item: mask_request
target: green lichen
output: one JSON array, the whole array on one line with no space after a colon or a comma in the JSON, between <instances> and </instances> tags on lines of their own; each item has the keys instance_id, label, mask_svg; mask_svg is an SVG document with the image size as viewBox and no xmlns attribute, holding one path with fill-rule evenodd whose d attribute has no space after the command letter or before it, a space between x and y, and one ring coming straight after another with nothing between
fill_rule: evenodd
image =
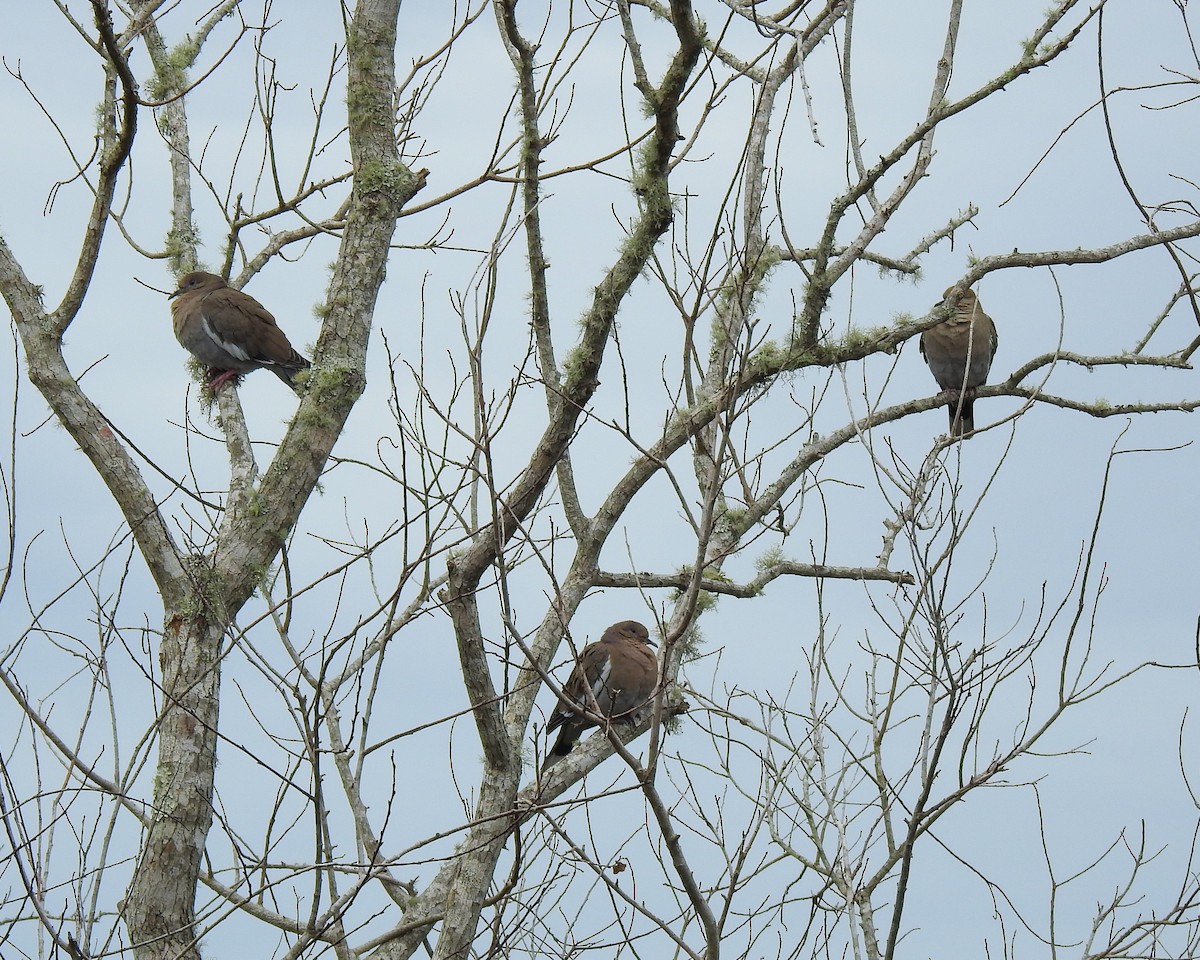
<instances>
[{"instance_id":1,"label":"green lichen","mask_svg":"<svg viewBox=\"0 0 1200 960\"><path fill-rule=\"evenodd\" d=\"M563 383L569 387L576 385L587 376L592 376L589 372L595 365L595 357L593 352L581 344L570 350L561 363Z\"/></svg>"},{"instance_id":2,"label":"green lichen","mask_svg":"<svg viewBox=\"0 0 1200 960\"><path fill-rule=\"evenodd\" d=\"M343 420L335 412L345 408L339 399L360 395L365 384L362 375L345 364L336 362L315 365L297 375L294 381L301 395L317 389L327 402L305 405L298 414L302 425L324 430L339 430Z\"/></svg>"},{"instance_id":3,"label":"green lichen","mask_svg":"<svg viewBox=\"0 0 1200 960\"><path fill-rule=\"evenodd\" d=\"M214 394L207 388L208 379L208 368L193 357L189 355L186 361L186 368L191 379L204 387L200 392L200 401L202 408L206 414L210 414L216 398ZM220 422L219 416L217 420L218 426Z\"/></svg>"},{"instance_id":4,"label":"green lichen","mask_svg":"<svg viewBox=\"0 0 1200 960\"><path fill-rule=\"evenodd\" d=\"M194 553L184 558L184 563L190 588L177 605L177 613L186 620L213 623L223 622L224 608L221 599L223 594L221 578L213 568L209 559L204 554Z\"/></svg>"},{"instance_id":5,"label":"green lichen","mask_svg":"<svg viewBox=\"0 0 1200 960\"><path fill-rule=\"evenodd\" d=\"M260 517L266 513L269 507L269 503L262 494L261 490L256 488L249 495L246 500L245 509L245 515L252 517Z\"/></svg>"},{"instance_id":6,"label":"green lichen","mask_svg":"<svg viewBox=\"0 0 1200 960\"><path fill-rule=\"evenodd\" d=\"M182 224L176 223L168 233L165 239L165 249L172 274L178 276L200 267L196 259L196 251L200 244L200 234L194 223L190 221Z\"/></svg>"},{"instance_id":7,"label":"green lichen","mask_svg":"<svg viewBox=\"0 0 1200 960\"><path fill-rule=\"evenodd\" d=\"M877 326L870 328L852 328L848 331L840 345L831 345L829 349L836 350L840 349L849 352L855 352L879 342L887 337L890 332L890 328L882 326Z\"/></svg>"},{"instance_id":8,"label":"green lichen","mask_svg":"<svg viewBox=\"0 0 1200 960\"><path fill-rule=\"evenodd\" d=\"M728 508L721 516L720 521L723 527L728 530L743 530L747 511L743 508Z\"/></svg>"},{"instance_id":9,"label":"green lichen","mask_svg":"<svg viewBox=\"0 0 1200 960\"><path fill-rule=\"evenodd\" d=\"M682 718L686 710L681 708L679 712L665 712L662 722L663 729L669 734L675 734L679 732L682 726ZM672 704L687 704L683 689L679 684L673 683L667 693L667 703Z\"/></svg>"},{"instance_id":10,"label":"green lichen","mask_svg":"<svg viewBox=\"0 0 1200 960\"><path fill-rule=\"evenodd\" d=\"M279 574L275 567L268 562L255 568L252 575L252 579L255 585L254 591L262 596L269 597Z\"/></svg>"},{"instance_id":11,"label":"green lichen","mask_svg":"<svg viewBox=\"0 0 1200 960\"><path fill-rule=\"evenodd\" d=\"M682 662L686 662L695 659L704 644L704 636L698 625L699 611L679 641Z\"/></svg>"},{"instance_id":12,"label":"green lichen","mask_svg":"<svg viewBox=\"0 0 1200 960\"><path fill-rule=\"evenodd\" d=\"M776 546L765 551L756 559L754 564L756 571L760 574L765 574L770 572L782 563L786 559L783 551L781 547Z\"/></svg>"},{"instance_id":13,"label":"green lichen","mask_svg":"<svg viewBox=\"0 0 1200 960\"><path fill-rule=\"evenodd\" d=\"M365 40L360 25L353 21L347 36L347 57L352 67L346 95L348 118L352 129L363 130L389 128L393 125L393 108L390 98L380 97L378 90L391 90L390 84L376 82L391 75L391 71L381 51L383 47Z\"/></svg>"},{"instance_id":14,"label":"green lichen","mask_svg":"<svg viewBox=\"0 0 1200 960\"><path fill-rule=\"evenodd\" d=\"M156 64L156 73L147 83L148 98L154 101L167 100L185 90L188 85L188 71L194 63L200 51L200 42L189 35Z\"/></svg>"},{"instance_id":15,"label":"green lichen","mask_svg":"<svg viewBox=\"0 0 1200 960\"><path fill-rule=\"evenodd\" d=\"M179 604L177 609L180 616L185 620L190 621L194 621L202 617L204 613L205 606L201 597L195 594L189 593Z\"/></svg>"},{"instance_id":16,"label":"green lichen","mask_svg":"<svg viewBox=\"0 0 1200 960\"><path fill-rule=\"evenodd\" d=\"M412 193L413 175L406 165L395 159L385 160L376 158L362 161L358 166L355 173L355 188L360 197L369 198L375 203L385 202L394 206L397 210Z\"/></svg>"},{"instance_id":17,"label":"green lichen","mask_svg":"<svg viewBox=\"0 0 1200 960\"><path fill-rule=\"evenodd\" d=\"M791 340L785 348L776 343L768 342L759 347L748 360L745 368L747 377L753 381L761 381L782 373L820 364L824 352L816 348L803 348L798 340Z\"/></svg>"},{"instance_id":18,"label":"green lichen","mask_svg":"<svg viewBox=\"0 0 1200 960\"><path fill-rule=\"evenodd\" d=\"M780 369L782 366L784 354L778 344L771 340L762 344L750 358L750 364L761 370L772 369Z\"/></svg>"},{"instance_id":19,"label":"green lichen","mask_svg":"<svg viewBox=\"0 0 1200 960\"><path fill-rule=\"evenodd\" d=\"M697 596L695 607L695 616L698 617L709 610L715 607L720 597L719 594L701 589ZM704 572L704 578L710 581L728 583L733 582L716 567L709 567ZM683 566L678 569L677 573L681 580L690 580L693 574L693 568L689 566ZM684 595L684 588L676 588L673 599L678 600Z\"/></svg>"}]
</instances>

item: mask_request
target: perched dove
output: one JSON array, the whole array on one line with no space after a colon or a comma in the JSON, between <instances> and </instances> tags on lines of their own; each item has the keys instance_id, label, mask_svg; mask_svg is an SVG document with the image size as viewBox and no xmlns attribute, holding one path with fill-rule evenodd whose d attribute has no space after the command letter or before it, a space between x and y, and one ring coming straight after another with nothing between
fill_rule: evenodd
<instances>
[{"instance_id":1,"label":"perched dove","mask_svg":"<svg viewBox=\"0 0 1200 960\"><path fill-rule=\"evenodd\" d=\"M994 323L983 311L974 292L968 289L964 291L953 305L954 313L949 319L923 332L920 341L920 348L937 382L946 396L950 421L950 435L955 438L969 436L974 429L973 406L975 388L985 384L997 347L998 339Z\"/></svg>"},{"instance_id":2,"label":"perched dove","mask_svg":"<svg viewBox=\"0 0 1200 960\"><path fill-rule=\"evenodd\" d=\"M262 368L269 369L295 390L294 375L311 364L292 347L270 312L251 296L228 286L223 277L198 270L183 276L176 291L171 296L171 309L175 334L180 343L199 361L208 367L209 387L214 393L228 381L237 379L240 375Z\"/></svg>"},{"instance_id":3,"label":"perched dove","mask_svg":"<svg viewBox=\"0 0 1200 960\"><path fill-rule=\"evenodd\" d=\"M599 640L585 647L580 654L573 672L563 689L563 696L547 727L548 731L562 727L543 769L569 753L583 731L596 724L593 720L581 714L580 710L603 716L614 722L634 724L642 720L657 687L658 664L647 629L641 622L629 620L611 625Z\"/></svg>"}]
</instances>

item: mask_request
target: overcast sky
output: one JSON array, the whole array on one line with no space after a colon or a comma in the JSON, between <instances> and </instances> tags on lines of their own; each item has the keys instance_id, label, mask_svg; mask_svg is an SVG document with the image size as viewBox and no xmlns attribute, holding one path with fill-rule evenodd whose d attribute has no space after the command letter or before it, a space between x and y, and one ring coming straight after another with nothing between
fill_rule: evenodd
<instances>
[{"instance_id":1,"label":"overcast sky","mask_svg":"<svg viewBox=\"0 0 1200 960\"><path fill-rule=\"evenodd\" d=\"M1115 459L1091 576L1106 578L1093 637L1093 666L1117 673L1145 660L1177 665L1194 660L1197 623L1194 417L1176 413L1108 420L1041 405L944 455L967 501L983 496L952 573L952 595L965 596L990 568L986 587L965 605L958 638L1014 645L1037 629L1043 586L1051 608L1068 592L1093 526L1110 449L1141 451ZM941 127L933 170L876 246L896 256L971 203L980 216L925 260L921 281L898 281L864 265L835 292L826 320L836 332L924 314L980 255L1107 245L1143 231L1140 214L1119 183L1099 113L1095 26L1061 60ZM1182 727L1200 681L1194 670L1150 670L1070 717L1043 748L1049 753L1087 744L1080 756L1031 760L1010 780L1038 780L1054 854L1069 875L1105 850L1120 830L1146 826L1149 847L1172 845L1156 867L1149 899L1178 885L1196 817L1175 756L1195 762L1194 735ZM91 194L72 174L75 166L44 108L80 158L89 155L100 82L94 56L50 3L10 15L0 36L0 103L9 133L0 147L0 232L52 305L69 279ZM174 288L165 260L144 259L110 227L91 295L69 334L68 358L108 417L162 472L218 496L229 483L219 428L199 404L161 292ZM368 387L335 453L373 462L382 437L393 437L382 335L412 363L422 342L434 384L463 358L455 300L475 319L483 254L494 238L509 189L493 184L401 223L377 315ZM16 562L24 571L0 604L0 646L6 648L126 530L103 485L28 383L10 349L4 362L21 398L14 418L0 417L16 446ZM1059 343L1083 355L1131 350L1178 286L1178 270L1160 249L1105 265L991 274L978 289L1001 337L991 383ZM700 622L707 656L684 670L688 682L719 697L736 687L782 701L800 674L797 710L805 706L804 656L820 615L811 583L779 579L758 600L722 602ZM430 174L422 203L481 173L512 96L512 71L489 12L463 38L415 127ZM910 130L927 104L946 6L860 2L854 80L868 164ZM606 171L548 180L543 199L560 357L633 208L615 162ZM798 86L779 137L776 170L791 243L814 243L830 199L845 188L844 125L834 51L828 43L809 63L815 143ZM892 496L860 444L832 458L797 530L780 545L790 558L859 566L875 560ZM1193 160L1200 152L1194 104L1158 109L1187 99L1194 85L1127 91L1110 103L1125 170L1145 204L1195 200ZM1032 790L984 791L942 822L946 842L978 856L990 877L1022 893L1036 923L1045 923L1045 877L1038 872L1037 811ZM1112 6L1104 25L1108 88L1167 84L1198 68L1174 2L1130 0ZM303 151L310 133L309 88L320 85L341 25L336 9L309 1L277 8L266 45L284 83L297 85L275 128L282 156ZM292 561L296 582L308 582L336 562L314 537L349 539L396 523L396 489L368 471L336 467L303 515ZM128 543L38 622L51 632L23 650L18 673L62 718L78 710L77 656L54 649L53 630L99 639L92 590L107 598L122 584ZM668 374L679 364L664 298L644 279L621 316L619 334L635 407L648 411L639 440L651 443L672 403ZM617 30L607 29L577 66L571 110L548 151L546 167L566 168L613 144L622 126L612 104L623 54ZM941 886L934 852L914 891L909 956L976 955L992 906L983 885ZM747 125L747 87L734 87L672 182L696 238L715 219ZM438 613L411 628L421 680L399 679L395 702L377 705L376 725L403 730L465 705L449 623ZM188 101L193 146L215 178L226 177L246 122L252 51L246 42ZM1013 61L1045 1L968 2L950 96L961 96ZM335 244L321 239L296 262L273 262L246 289L269 306L295 344L310 353ZM688 562L686 526L661 484L635 503L605 556L611 569L671 571ZM864 394L887 405L935 391L913 340L898 353L834 375L818 431L865 413ZM407 742L402 763L426 762L422 800L406 807L404 833L434 832L461 818L446 757L450 739L466 771L478 761L475 734L465 722ZM1196 398L1194 371L1088 371L1058 367L1045 389L1081 400L1125 402ZM133 196L126 225L137 243L159 250L169 223L169 183L162 144L145 109L131 169ZM833 658L862 694L862 645L884 632L867 599L887 603L888 590L833 581L823 596ZM487 366L492 387L502 391L527 348L528 312L518 240L502 273ZM162 609L135 554L119 611L122 682L138 685L138 625L157 630ZM274 377L257 374L238 388L264 465L296 401ZM918 466L947 422L940 408L872 431L876 456ZM624 439L597 429L575 470L590 509L634 456ZM315 635L345 626L374 601L364 572L339 601L329 589L298 605ZM594 640L609 622L651 614L627 593L597 591L571 626L577 640ZM445 33L444 11L412 3L403 8L399 63L429 51ZM824 381L801 375L780 386L755 416L763 436L776 432ZM500 478L512 478L541 422L535 392L515 410L511 443L497 449ZM236 654L226 678L223 723L247 725L257 672ZM224 227L210 196L197 192L204 263L218 268ZM245 802L237 777L253 778L253 764L224 749L218 775L226 808ZM758 308L764 316L790 317L801 279L782 270ZM1176 306L1150 348L1179 350L1197 334L1190 310ZM146 465L144 472L185 536L196 508ZM543 585L530 575L516 613L531 630L544 611ZM697 720L685 721L666 749L684 755L710 750ZM597 415L618 415L626 399L614 365L597 397ZM174 43L207 8L182 3L162 21ZM979 401L976 424L998 422L1022 406L1012 397ZM319 158L314 177L343 172L344 138ZM1078 923L1119 879L1078 891ZM736 580L753 576L753 548L725 569ZM235 188L252 191L256 167L244 157ZM1020 717L1029 684L1012 683L1012 718ZM148 693L131 704L130 731L144 723ZM1039 676L1039 698L1058 681L1050 659ZM128 866L115 868L107 907L119 898ZM381 550L377 568L385 590L395 556ZM453 230L446 250L414 249ZM415 402L412 381L401 371L402 404ZM233 37L218 30L206 65ZM334 112L341 113L344 72L335 79ZM437 865L419 864L409 872L426 880ZM146 77L146 56L136 49L133 68ZM531 28L541 6L521 4ZM768 461L794 456L798 438ZM219 930L213 956L231 947ZM731 37L752 50L753 31ZM263 611L255 599L242 622Z\"/></svg>"}]
</instances>

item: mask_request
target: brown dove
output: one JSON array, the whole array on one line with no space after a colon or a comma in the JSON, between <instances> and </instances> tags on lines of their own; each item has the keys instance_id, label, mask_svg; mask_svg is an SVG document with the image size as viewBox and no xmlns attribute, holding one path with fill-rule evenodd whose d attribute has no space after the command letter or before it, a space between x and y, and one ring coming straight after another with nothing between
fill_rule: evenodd
<instances>
[{"instance_id":1,"label":"brown dove","mask_svg":"<svg viewBox=\"0 0 1200 960\"><path fill-rule=\"evenodd\" d=\"M998 340L994 322L983 311L974 292L968 289L958 295L951 318L921 333L920 350L947 400L950 422L950 435L955 438L968 437L974 430L973 407L975 389L985 383L997 348ZM943 298L951 294L948 288Z\"/></svg>"},{"instance_id":2,"label":"brown dove","mask_svg":"<svg viewBox=\"0 0 1200 960\"><path fill-rule=\"evenodd\" d=\"M221 276L197 270L183 276L176 291L170 296L174 331L178 340L197 360L208 367L208 386L214 393L228 381L237 379L240 375L262 368L269 369L295 390L294 374L310 366L309 361L295 350L270 313L253 297L230 287Z\"/></svg>"},{"instance_id":3,"label":"brown dove","mask_svg":"<svg viewBox=\"0 0 1200 960\"><path fill-rule=\"evenodd\" d=\"M603 716L614 722L636 724L643 719L657 688L658 664L647 629L641 622L626 620L609 626L600 639L584 648L563 691L559 704L547 727L547 731L562 728L543 768L548 767L569 753L583 731L597 724L592 719L581 714L580 710Z\"/></svg>"}]
</instances>

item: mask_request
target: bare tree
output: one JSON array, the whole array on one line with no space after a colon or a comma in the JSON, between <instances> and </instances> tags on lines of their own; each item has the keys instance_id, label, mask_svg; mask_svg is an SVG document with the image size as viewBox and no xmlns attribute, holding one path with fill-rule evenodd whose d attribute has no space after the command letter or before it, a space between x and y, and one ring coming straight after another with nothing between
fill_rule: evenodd
<instances>
[{"instance_id":1,"label":"bare tree","mask_svg":"<svg viewBox=\"0 0 1200 960\"><path fill-rule=\"evenodd\" d=\"M69 275L48 307L38 260L17 255L28 224L7 218L0 244L0 287L15 324L14 355L41 400L14 386L4 479L8 550L1 596L10 625L0 673L11 700L0 804L8 839L3 942L22 955L186 957L214 954L401 958L486 956L899 957L916 930L955 943L943 905L969 882L986 902L976 954L1041 949L1081 957L1192 956L1200 949L1200 898L1191 840L1097 835L1094 861L1060 868L1042 798L1046 764L1081 761L1091 743L1074 719L1099 701L1124 710L1138 679L1190 661L1153 646L1127 662L1104 653L1105 519L1141 508L1108 491L1130 443L1092 442L1100 493L1052 492L1094 511L1086 531L1063 534L1078 566L1054 582L1033 563L1015 574L998 570L1008 546L988 513L1044 408L1077 422L1191 411L1200 404L1178 378L1200 341L1179 316L1200 317L1190 264L1200 219L1121 147L1127 88L1109 82L1073 116L1005 109L1004 96L1051 100L1089 43L1104 66L1126 63L1104 19L1130 6L1061 0L1048 11L1007 9L1025 40L1005 61L961 1L901 16L847 0L784 3L603 0L534 5L498 0L409 10L396 0L362 0L339 11L225 0L213 7L134 0L116 9L59 2L56 39L99 69L99 130L67 122L31 67L5 57L10 80L65 144L72 167L51 190L51 208L88 199ZM179 424L141 401L137 417L118 412L141 359L119 356L114 302L165 330L166 308L125 281L115 302L103 285L136 274L151 288L200 265L206 262L281 314L322 257L332 265L301 395L280 437L240 403L253 387L191 392ZM607 725L542 774L543 728L572 656L612 620L641 618L659 640L661 679L650 716L634 727ZM967 440L941 436L946 400L906 343L949 316L955 298L980 283L1002 347ZM1093 118L1118 179L1089 204L1121 204L1135 219L1117 236L1083 224L1055 249L1044 226L1073 222L1069 202L1012 226L999 211L1019 206L1065 147L1038 137ZM1141 252L1175 272L1177 290L1146 288L1109 350L1057 291L1088 264L1115 271ZM55 469L75 472L91 526L27 533L29 444L49 441L41 402L77 449L55 450ZM1004 878L978 836L995 831L997 795L1035 799L1036 821L1004 828L1045 874L1035 894ZM796 597L766 648L753 597ZM740 658L770 661L773 683L742 688L725 671ZM1039 280L1038 328L1015 321L1022 278ZM1199 62L1146 89L1181 101ZM700 623L745 627L721 652L704 643ZM185 392L182 364L165 363L166 390ZM1072 374L1100 370L1110 401ZM936 294L906 282L937 274ZM991 137L1022 149L997 156Z\"/></svg>"}]
</instances>

